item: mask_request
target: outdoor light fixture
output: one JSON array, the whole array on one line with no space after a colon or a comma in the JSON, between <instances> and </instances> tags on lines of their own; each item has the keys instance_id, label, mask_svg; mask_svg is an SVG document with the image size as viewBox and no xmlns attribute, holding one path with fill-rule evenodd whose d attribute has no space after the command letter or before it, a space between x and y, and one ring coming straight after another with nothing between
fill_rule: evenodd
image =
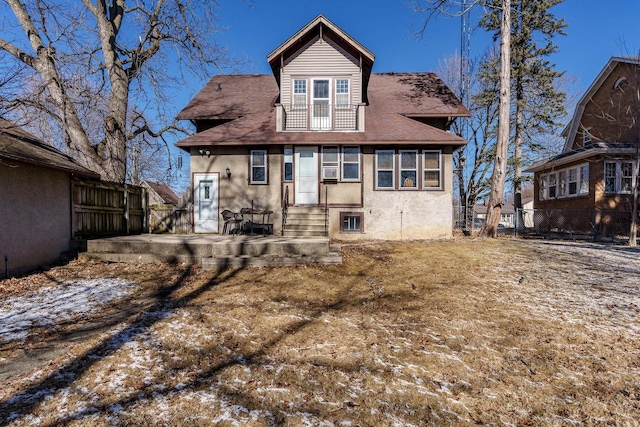
<instances>
[{"instance_id":1,"label":"outdoor light fixture","mask_svg":"<svg viewBox=\"0 0 640 427\"><path fill-rule=\"evenodd\" d=\"M226 170L226 174L228 178L229 180L231 176L231 172L229 167L227 167Z\"/></svg>"},{"instance_id":2,"label":"outdoor light fixture","mask_svg":"<svg viewBox=\"0 0 640 427\"><path fill-rule=\"evenodd\" d=\"M204 156L205 155L208 157L212 156L211 155L211 151L207 149L202 149L202 148L198 150L200 154L200 155Z\"/></svg>"}]
</instances>

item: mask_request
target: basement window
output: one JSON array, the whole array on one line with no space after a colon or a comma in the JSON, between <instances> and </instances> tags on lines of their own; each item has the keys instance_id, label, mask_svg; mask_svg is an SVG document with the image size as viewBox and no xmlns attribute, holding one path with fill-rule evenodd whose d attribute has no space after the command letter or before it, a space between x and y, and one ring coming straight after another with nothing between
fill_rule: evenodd
<instances>
[{"instance_id":1,"label":"basement window","mask_svg":"<svg viewBox=\"0 0 640 427\"><path fill-rule=\"evenodd\" d=\"M361 212L340 212L340 231L346 233L360 233L364 232L364 214Z\"/></svg>"}]
</instances>

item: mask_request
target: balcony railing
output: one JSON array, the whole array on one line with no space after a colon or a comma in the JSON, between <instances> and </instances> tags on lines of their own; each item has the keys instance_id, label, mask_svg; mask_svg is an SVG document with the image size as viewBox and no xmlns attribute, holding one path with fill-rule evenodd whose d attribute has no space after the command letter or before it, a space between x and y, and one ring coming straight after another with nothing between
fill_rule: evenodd
<instances>
[{"instance_id":1,"label":"balcony railing","mask_svg":"<svg viewBox=\"0 0 640 427\"><path fill-rule=\"evenodd\" d=\"M314 104L310 105L280 105L281 111L280 119L282 127L278 130L291 131L352 131L363 130L363 119L362 115L364 110L361 105L343 104L338 105L326 104Z\"/></svg>"}]
</instances>

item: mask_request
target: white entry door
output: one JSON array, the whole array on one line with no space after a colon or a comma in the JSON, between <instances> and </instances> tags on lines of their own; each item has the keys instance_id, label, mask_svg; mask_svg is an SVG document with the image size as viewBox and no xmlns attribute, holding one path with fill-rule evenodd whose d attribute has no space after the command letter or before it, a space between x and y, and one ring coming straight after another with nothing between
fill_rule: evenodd
<instances>
[{"instance_id":1,"label":"white entry door","mask_svg":"<svg viewBox=\"0 0 640 427\"><path fill-rule=\"evenodd\" d=\"M318 204L319 182L318 153L318 147L295 147L295 204Z\"/></svg>"},{"instance_id":2,"label":"white entry door","mask_svg":"<svg viewBox=\"0 0 640 427\"><path fill-rule=\"evenodd\" d=\"M194 174L193 198L194 202L193 206L194 210L194 231L197 233L218 233L218 184L219 174Z\"/></svg>"}]
</instances>

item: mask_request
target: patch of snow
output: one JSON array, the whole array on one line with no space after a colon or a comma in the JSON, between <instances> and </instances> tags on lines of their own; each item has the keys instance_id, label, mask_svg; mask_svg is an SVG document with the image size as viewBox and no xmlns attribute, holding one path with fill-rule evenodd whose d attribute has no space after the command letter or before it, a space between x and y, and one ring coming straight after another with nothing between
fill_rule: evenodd
<instances>
[{"instance_id":1,"label":"patch of snow","mask_svg":"<svg viewBox=\"0 0 640 427\"><path fill-rule=\"evenodd\" d=\"M18 340L23 342L28 336L31 328L42 327L54 327L70 320L75 316L90 312L100 305L125 297L131 293L134 287L135 283L123 279L107 278L103 279L82 279L67 281L52 287L43 288L23 296L5 298L0 309L0 344Z\"/></svg>"}]
</instances>

